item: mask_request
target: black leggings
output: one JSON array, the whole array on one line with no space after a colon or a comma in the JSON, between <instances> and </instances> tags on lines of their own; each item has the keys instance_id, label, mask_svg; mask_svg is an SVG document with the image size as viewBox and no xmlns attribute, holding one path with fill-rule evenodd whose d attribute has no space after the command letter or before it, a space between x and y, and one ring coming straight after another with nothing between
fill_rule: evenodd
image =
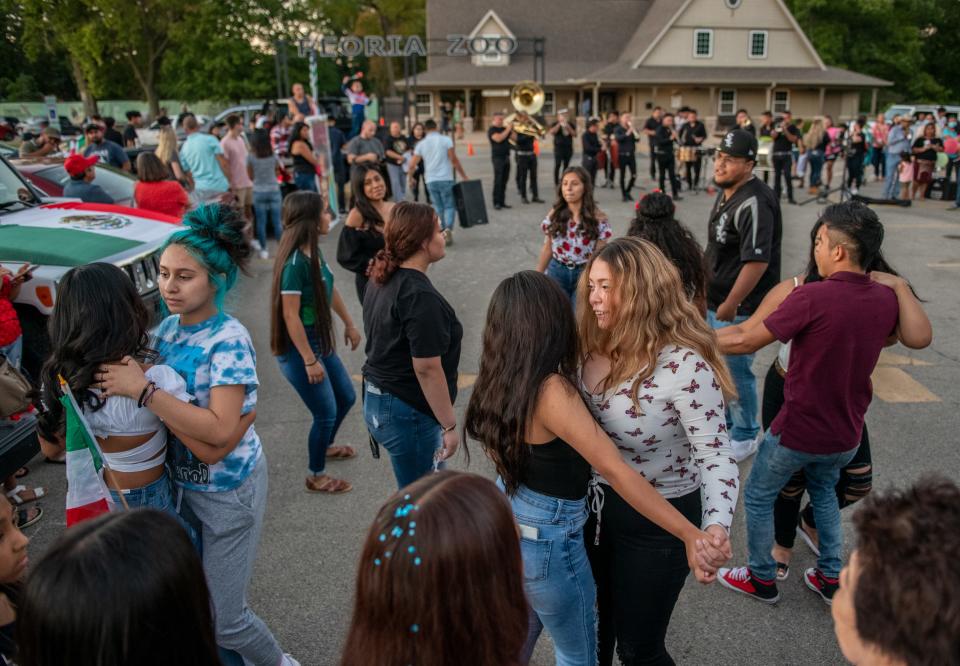
<instances>
[{"instance_id":1,"label":"black leggings","mask_svg":"<svg viewBox=\"0 0 960 666\"><path fill-rule=\"evenodd\" d=\"M816 527L812 507L808 502L801 512L801 504L806 485L804 474L801 470L794 474L780 492L774 504L775 538L777 544L788 549L792 548L795 541L798 518L801 514L805 523L811 527ZM841 471L836 490L839 505L841 509L862 499L872 490L872 462L867 427L864 423L859 449L853 459ZM768 429L784 402L783 394L784 380L777 371L775 365L771 365L764 382L762 401L762 421L764 430Z\"/></svg>"},{"instance_id":2,"label":"black leggings","mask_svg":"<svg viewBox=\"0 0 960 666\"><path fill-rule=\"evenodd\" d=\"M636 177L636 167L635 154L631 153L625 154L619 154L620 184L621 191L624 197L630 197L632 189L635 183ZM630 174L629 178L626 177L626 173L629 168Z\"/></svg>"},{"instance_id":3,"label":"black leggings","mask_svg":"<svg viewBox=\"0 0 960 666\"><path fill-rule=\"evenodd\" d=\"M597 589L599 666L611 666L615 647L622 666L671 666L675 664L665 647L665 637L672 613L689 571L683 542L660 528L638 513L609 486L603 484L603 506L601 511L599 545L594 545L598 517L592 511L584 528L584 537ZM698 490L684 496L667 500L695 525L701 522L701 498Z\"/></svg>"}]
</instances>

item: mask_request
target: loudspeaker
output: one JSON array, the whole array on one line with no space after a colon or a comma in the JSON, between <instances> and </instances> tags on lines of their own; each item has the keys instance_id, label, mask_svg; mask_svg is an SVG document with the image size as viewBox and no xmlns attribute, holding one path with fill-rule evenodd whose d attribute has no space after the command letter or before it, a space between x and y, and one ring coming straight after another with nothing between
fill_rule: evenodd
<instances>
[{"instance_id":1,"label":"loudspeaker","mask_svg":"<svg viewBox=\"0 0 960 666\"><path fill-rule=\"evenodd\" d=\"M955 201L956 195L957 183L951 180L948 184L945 177L933 178L926 194L926 198L936 200Z\"/></svg>"},{"instance_id":2,"label":"loudspeaker","mask_svg":"<svg viewBox=\"0 0 960 666\"><path fill-rule=\"evenodd\" d=\"M453 191L461 226L467 228L479 224L487 224L488 220L485 202L482 190L481 180L468 180L459 182L454 185Z\"/></svg>"}]
</instances>

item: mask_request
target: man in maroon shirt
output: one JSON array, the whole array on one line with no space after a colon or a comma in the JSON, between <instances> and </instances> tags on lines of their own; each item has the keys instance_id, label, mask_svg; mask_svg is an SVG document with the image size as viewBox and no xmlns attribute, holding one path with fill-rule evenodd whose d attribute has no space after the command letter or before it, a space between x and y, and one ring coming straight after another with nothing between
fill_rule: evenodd
<instances>
[{"instance_id":1,"label":"man in maroon shirt","mask_svg":"<svg viewBox=\"0 0 960 666\"><path fill-rule=\"evenodd\" d=\"M733 353L751 353L777 339L784 343L792 341L790 367L784 390L785 402L762 442L745 488L749 557L749 566L717 571L721 585L771 604L779 600L775 579L775 562L771 554L774 538L773 507L776 496L795 471L804 470L818 528L820 552L817 567L805 571L805 584L829 604L838 585L842 550L842 532L835 486L841 469L852 459L858 447L866 411L872 397L871 374L883 347L896 332L899 305L894 290L871 280L864 269L880 251L884 230L875 212L858 202L850 202L829 206L821 218L814 245L814 257L822 280L801 285L760 325L746 330L736 326L727 339Z\"/></svg>"}]
</instances>

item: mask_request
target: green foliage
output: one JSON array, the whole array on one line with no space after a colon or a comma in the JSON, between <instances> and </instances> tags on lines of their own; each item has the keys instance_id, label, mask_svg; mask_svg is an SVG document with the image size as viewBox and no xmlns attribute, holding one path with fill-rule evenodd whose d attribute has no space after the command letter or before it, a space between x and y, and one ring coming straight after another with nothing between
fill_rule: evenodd
<instances>
[{"instance_id":1,"label":"green foliage","mask_svg":"<svg viewBox=\"0 0 960 666\"><path fill-rule=\"evenodd\" d=\"M894 82L892 89L883 93L889 100L944 103L960 99L960 37L960 2L956 0L787 0L788 6L827 64L876 76Z\"/></svg>"}]
</instances>

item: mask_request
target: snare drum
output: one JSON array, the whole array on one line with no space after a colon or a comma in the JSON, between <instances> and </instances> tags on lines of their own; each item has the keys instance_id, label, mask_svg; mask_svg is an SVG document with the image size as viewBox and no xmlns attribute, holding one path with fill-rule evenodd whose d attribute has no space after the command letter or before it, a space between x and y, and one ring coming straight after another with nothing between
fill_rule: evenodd
<instances>
[{"instance_id":1,"label":"snare drum","mask_svg":"<svg viewBox=\"0 0 960 666\"><path fill-rule=\"evenodd\" d=\"M697 146L681 146L679 152L679 158L681 162L697 162Z\"/></svg>"}]
</instances>

